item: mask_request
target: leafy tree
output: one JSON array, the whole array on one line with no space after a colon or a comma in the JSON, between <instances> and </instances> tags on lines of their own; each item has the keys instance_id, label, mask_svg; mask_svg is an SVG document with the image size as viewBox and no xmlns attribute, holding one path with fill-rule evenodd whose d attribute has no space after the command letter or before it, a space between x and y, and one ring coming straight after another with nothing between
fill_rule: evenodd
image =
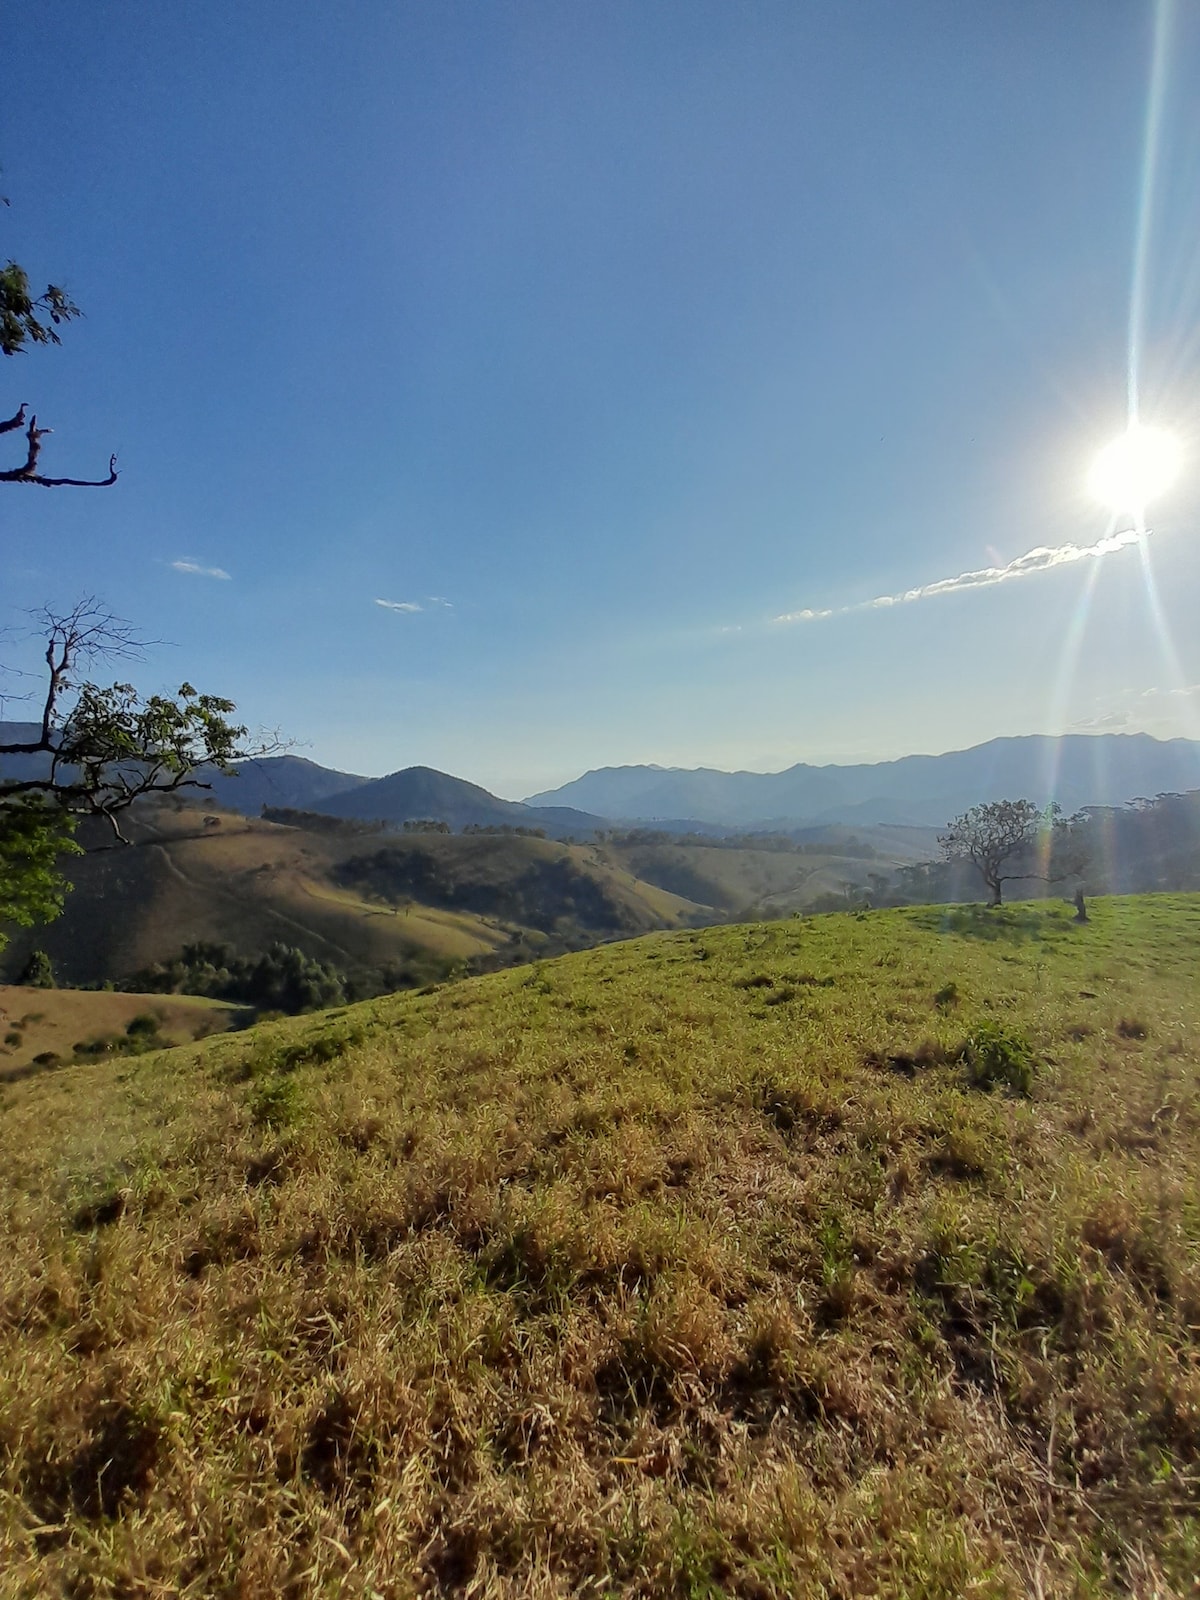
<instances>
[{"instance_id":1,"label":"leafy tree","mask_svg":"<svg viewBox=\"0 0 1200 1600\"><path fill-rule=\"evenodd\" d=\"M1028 867L1035 842L1043 829L1052 830L1058 823L1058 807L1053 805L1044 812L1031 802L1023 799L998 801L973 807L950 823L938 841L946 860L968 860L977 868L989 892L991 907L1002 904L1003 883L1017 880L1048 877L1048 873L1025 870L1005 870L1011 867Z\"/></svg>"},{"instance_id":2,"label":"leafy tree","mask_svg":"<svg viewBox=\"0 0 1200 1600\"><path fill-rule=\"evenodd\" d=\"M260 1009L297 1013L343 1003L347 997L345 976L332 966L307 955L303 950L276 943L258 957L237 956L226 944L200 940L184 947L179 957L170 962L157 964L134 975L125 986L137 992L179 992L250 1004Z\"/></svg>"},{"instance_id":3,"label":"leafy tree","mask_svg":"<svg viewBox=\"0 0 1200 1600\"><path fill-rule=\"evenodd\" d=\"M81 853L72 838L72 818L34 795L0 803L0 921L25 926L54 919L61 911L66 886L57 865L62 856ZM0 929L0 951L8 942Z\"/></svg>"},{"instance_id":4,"label":"leafy tree","mask_svg":"<svg viewBox=\"0 0 1200 1600\"><path fill-rule=\"evenodd\" d=\"M1 757L41 758L32 774L0 780L0 806L36 797L70 816L103 816L121 840L119 815L143 795L203 785L201 768L227 771L245 754L246 728L228 720L235 708L230 700L199 692L185 682L174 697L159 695L142 698L130 684L118 682L104 688L88 681L80 673L85 663L138 656L144 647L129 625L113 617L94 600L84 600L64 616L44 611L41 619L49 637L45 656L49 674L36 736L28 741L0 744Z\"/></svg>"},{"instance_id":5,"label":"leafy tree","mask_svg":"<svg viewBox=\"0 0 1200 1600\"><path fill-rule=\"evenodd\" d=\"M0 353L9 356L20 353L28 343L60 343L57 326L82 315L63 288L50 284L40 296L33 296L27 273L19 264L10 259L0 273Z\"/></svg>"}]
</instances>

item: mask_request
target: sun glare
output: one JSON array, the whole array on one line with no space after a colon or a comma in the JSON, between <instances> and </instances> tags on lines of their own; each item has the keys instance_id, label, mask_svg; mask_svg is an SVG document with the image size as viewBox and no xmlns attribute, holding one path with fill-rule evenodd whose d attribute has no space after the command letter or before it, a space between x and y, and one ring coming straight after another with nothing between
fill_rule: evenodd
<instances>
[{"instance_id":1,"label":"sun glare","mask_svg":"<svg viewBox=\"0 0 1200 1600\"><path fill-rule=\"evenodd\" d=\"M1141 516L1148 504L1168 489L1178 476L1182 457L1179 441L1171 432L1155 427L1136 424L1100 451L1092 466L1088 481L1090 492L1113 511Z\"/></svg>"}]
</instances>

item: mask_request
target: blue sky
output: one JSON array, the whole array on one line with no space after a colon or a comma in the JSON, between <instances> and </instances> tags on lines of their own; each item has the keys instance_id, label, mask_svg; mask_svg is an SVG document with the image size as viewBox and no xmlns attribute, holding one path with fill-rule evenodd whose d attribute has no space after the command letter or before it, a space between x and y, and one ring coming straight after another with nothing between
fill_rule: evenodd
<instances>
[{"instance_id":1,"label":"blue sky","mask_svg":"<svg viewBox=\"0 0 1200 1600\"><path fill-rule=\"evenodd\" d=\"M1200 474L1200 101L1200 12L1131 0L781 4L699 0L457 4L214 0L202 7L48 1L0 66L0 161L7 195L0 254L70 288L87 313L58 349L5 362L1 411L26 398L56 431L44 448L47 471L101 473L115 448L123 474L111 491L2 489L2 622L19 628L28 608L94 592L165 644L138 671L147 690L190 680L234 697L251 724L280 727L312 759L370 774L427 763L515 796L621 761L774 769L798 760L867 760L964 746L1000 734L1099 727L1200 734ZM1091 455L1124 425L1130 306L1156 17L1166 32L1142 300L1141 415L1176 429L1189 453L1182 480L1151 514L1155 607L1137 546L893 605L787 622L1009 563L1034 548L1091 547L1111 526L1083 489ZM33 644L9 643L5 660L33 662Z\"/></svg>"}]
</instances>

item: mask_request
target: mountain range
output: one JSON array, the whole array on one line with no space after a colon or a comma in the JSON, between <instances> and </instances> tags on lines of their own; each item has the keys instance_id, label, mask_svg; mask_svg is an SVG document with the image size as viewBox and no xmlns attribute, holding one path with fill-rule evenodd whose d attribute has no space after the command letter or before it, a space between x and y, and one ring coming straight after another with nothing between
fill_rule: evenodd
<instances>
[{"instance_id":1,"label":"mountain range","mask_svg":"<svg viewBox=\"0 0 1200 1600\"><path fill-rule=\"evenodd\" d=\"M289 754L246 760L233 776L214 770L204 772L207 804L258 817L263 808L318 812L338 817L396 825L415 820L441 820L457 831L469 826L539 829L556 839L584 838L606 825L606 819L564 806L535 807L497 797L476 784L421 766L411 767L374 779L326 768L305 758ZM49 771L49 758L43 754L0 757L0 779L30 779ZM0 744L31 743L40 735L38 723L0 723Z\"/></svg>"},{"instance_id":2,"label":"mountain range","mask_svg":"<svg viewBox=\"0 0 1200 1600\"><path fill-rule=\"evenodd\" d=\"M941 756L917 755L886 762L846 766L797 764L778 773L631 766L596 769L557 789L533 795L526 802L529 806L572 805L624 822L652 823L681 818L738 829L838 823L939 826L976 803L1003 798L1027 798L1041 805L1055 799L1067 813L1091 806L1119 806L1136 797L1200 789L1200 741L1160 741L1145 733L1002 738Z\"/></svg>"},{"instance_id":3,"label":"mountain range","mask_svg":"<svg viewBox=\"0 0 1200 1600\"><path fill-rule=\"evenodd\" d=\"M631 766L596 769L557 789L532 795L524 803L502 799L476 784L418 765L373 779L328 768L291 754L242 762L235 776L209 773L211 804L256 817L266 805L392 825L423 819L441 820L457 831L469 826L540 829L554 839L586 838L616 822L649 825L674 833L755 830L794 831L835 825L937 828L974 804L1001 798L1027 798L1041 805L1055 799L1067 814L1086 807L1119 807L1136 797L1200 790L1200 741L1160 741L1147 734L1076 734L1057 739L1038 735L998 739L961 751L848 766L797 764L779 773ZM47 758L29 756L0 759L0 778L33 775ZM36 738L34 724L0 724L0 743Z\"/></svg>"}]
</instances>

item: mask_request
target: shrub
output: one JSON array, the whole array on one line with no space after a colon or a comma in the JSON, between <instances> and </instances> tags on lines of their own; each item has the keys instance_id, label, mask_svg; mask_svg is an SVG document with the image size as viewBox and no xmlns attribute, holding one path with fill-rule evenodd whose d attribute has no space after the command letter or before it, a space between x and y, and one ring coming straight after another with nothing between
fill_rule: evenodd
<instances>
[{"instance_id":1,"label":"shrub","mask_svg":"<svg viewBox=\"0 0 1200 1600\"><path fill-rule=\"evenodd\" d=\"M31 953L16 981L20 985L43 988L52 988L56 986L56 982L51 961L46 952L40 949L35 949Z\"/></svg>"},{"instance_id":2,"label":"shrub","mask_svg":"<svg viewBox=\"0 0 1200 1600\"><path fill-rule=\"evenodd\" d=\"M294 1079L274 1076L255 1082L249 1094L248 1103L253 1121L257 1126L278 1130L294 1124L299 1118L302 1102L300 1091Z\"/></svg>"},{"instance_id":3,"label":"shrub","mask_svg":"<svg viewBox=\"0 0 1200 1600\"><path fill-rule=\"evenodd\" d=\"M1015 1093L1028 1096L1032 1091L1035 1060L1027 1039L1018 1031L1004 1028L995 1022L984 1020L977 1025L964 1043L960 1057L967 1069L968 1079L972 1086L989 1092L1000 1085Z\"/></svg>"},{"instance_id":4,"label":"shrub","mask_svg":"<svg viewBox=\"0 0 1200 1600\"><path fill-rule=\"evenodd\" d=\"M126 1034L131 1038L152 1036L158 1033L161 1026L160 1018L152 1013L146 1012L135 1015L126 1026Z\"/></svg>"}]
</instances>

